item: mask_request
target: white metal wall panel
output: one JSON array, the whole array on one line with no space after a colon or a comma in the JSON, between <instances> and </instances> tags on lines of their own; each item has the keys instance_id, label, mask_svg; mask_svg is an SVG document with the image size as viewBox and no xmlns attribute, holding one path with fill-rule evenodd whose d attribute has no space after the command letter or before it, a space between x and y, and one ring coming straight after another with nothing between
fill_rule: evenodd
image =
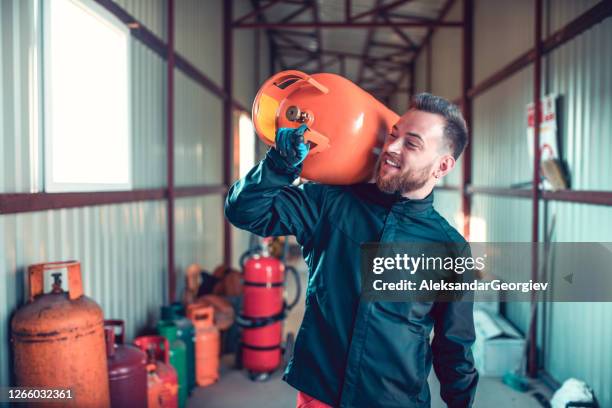
<instances>
[{"instance_id":1,"label":"white metal wall panel","mask_svg":"<svg viewBox=\"0 0 612 408\"><path fill-rule=\"evenodd\" d=\"M610 116L612 109L612 74L609 68L612 63L612 51L608 42L612 36L612 19L608 18L593 28L555 50L545 59L546 91L561 96L559 116L562 148L570 170L574 189L612 190L612 165L609 159L612 155L612 124ZM606 322L612 312L612 303L555 303L548 305L544 341L544 368L560 383L570 377L580 378L592 386L601 406L612 406L612 351L609 346L612 341L612 330ZM549 219L556 215L556 227L555 242L612 242L612 231L601 226L612 225L612 210L608 207L566 203L549 203L548 208ZM555 1L551 10L551 22L561 25L593 5L588 2L571 2Z\"/></svg>"},{"instance_id":2,"label":"white metal wall panel","mask_svg":"<svg viewBox=\"0 0 612 408\"><path fill-rule=\"evenodd\" d=\"M474 83L477 84L525 52L533 46L533 12L534 8L533 0L502 1L476 0L474 4Z\"/></svg>"},{"instance_id":3,"label":"white metal wall panel","mask_svg":"<svg viewBox=\"0 0 612 408\"><path fill-rule=\"evenodd\" d=\"M176 52L188 60L218 85L222 86L223 76L223 60L222 37L223 29L222 0L176 0L175 5L175 24L176 28L175 41Z\"/></svg>"},{"instance_id":4,"label":"white metal wall panel","mask_svg":"<svg viewBox=\"0 0 612 408\"><path fill-rule=\"evenodd\" d=\"M610 346L612 339L612 327L607 323L612 313L612 303L566 303L556 302L548 305L545 329L544 352L544 367L557 381L562 382L571 377L578 378L587 382L594 389L601 407L612 406L612 350ZM603 225L612 225L612 212L609 207L605 207L570 203L549 203L549 216L557 215L555 241L560 242L612 242L612 231L608 228L602 228Z\"/></svg>"},{"instance_id":5,"label":"white metal wall panel","mask_svg":"<svg viewBox=\"0 0 612 408\"><path fill-rule=\"evenodd\" d=\"M573 189L612 190L612 119L611 115L612 109L612 52L609 41L612 37L612 19L608 18L593 28L553 51L545 60L545 66L547 93L557 93L561 98L559 117L562 145L570 172Z\"/></svg>"},{"instance_id":6,"label":"white metal wall panel","mask_svg":"<svg viewBox=\"0 0 612 408\"><path fill-rule=\"evenodd\" d=\"M175 69L175 185L184 185L218 184L222 183L223 154L222 135L222 101L215 95L204 89L179 71Z\"/></svg>"},{"instance_id":7,"label":"white metal wall panel","mask_svg":"<svg viewBox=\"0 0 612 408\"><path fill-rule=\"evenodd\" d=\"M159 188L166 185L166 146L167 142L166 127L166 64L164 60L137 40L131 39L131 86L132 110L131 114L132 126L132 141L133 185L134 189L147 188Z\"/></svg>"},{"instance_id":8,"label":"white metal wall panel","mask_svg":"<svg viewBox=\"0 0 612 408\"><path fill-rule=\"evenodd\" d=\"M177 200L175 206L175 261L177 276L177 294L181 295L185 286L184 281L184 273L187 266L193 263L197 263L207 270L211 271L223 262L223 196L203 196L205 197L182 198Z\"/></svg>"},{"instance_id":9,"label":"white metal wall panel","mask_svg":"<svg viewBox=\"0 0 612 408\"><path fill-rule=\"evenodd\" d=\"M234 30L234 35L233 56L235 65L233 75L233 97L250 111L251 106L256 92L259 86L258 80L256 78L256 69L257 57L262 58L266 57L262 54L256 57L256 35L254 30ZM234 1L234 12L236 16L244 15L253 10L248 1ZM260 47L262 42L266 41L265 31L261 29L260 38Z\"/></svg>"},{"instance_id":10,"label":"white metal wall panel","mask_svg":"<svg viewBox=\"0 0 612 408\"><path fill-rule=\"evenodd\" d=\"M82 263L83 282L86 295L97 301L103 308L105 317L125 319L126 323L126 333L129 340L145 327L154 324L159 306L165 300L166 266L166 207L164 202L145 202L139 203L60 210L0 216L0 262L0 291L3 295L0 305L0 384L9 384L9 324L12 313L25 302L27 289L25 272L28 265L41 262L75 259Z\"/></svg>"},{"instance_id":11,"label":"white metal wall panel","mask_svg":"<svg viewBox=\"0 0 612 408\"><path fill-rule=\"evenodd\" d=\"M39 133L38 110L38 73L39 62L37 52L37 42L38 29L35 23L37 3L33 1L13 1L0 1L0 54L1 58L0 73L0 152L2 156L0 162L0 192L24 192L37 191L37 187L32 184L39 181L40 171L38 166L32 162L31 157L36 157Z\"/></svg>"},{"instance_id":12,"label":"white metal wall panel","mask_svg":"<svg viewBox=\"0 0 612 408\"><path fill-rule=\"evenodd\" d=\"M472 148L473 156L473 183L477 186L499 186L509 187L511 184L530 181L532 177L531 162L529 158L526 131L527 125L526 106L532 99L532 85L533 69L530 65L506 80L480 95L473 101L473 144Z\"/></svg>"},{"instance_id":13,"label":"white metal wall panel","mask_svg":"<svg viewBox=\"0 0 612 408\"><path fill-rule=\"evenodd\" d=\"M434 190L434 207L459 233L463 235L461 221L462 223L461 212L461 197L460 192L456 191Z\"/></svg>"},{"instance_id":14,"label":"white metal wall panel","mask_svg":"<svg viewBox=\"0 0 612 408\"><path fill-rule=\"evenodd\" d=\"M546 33L549 35L553 33L589 9L597 4L601 0L547 0L545 3L545 18L543 27Z\"/></svg>"},{"instance_id":15,"label":"white metal wall panel","mask_svg":"<svg viewBox=\"0 0 612 408\"><path fill-rule=\"evenodd\" d=\"M435 30L431 39L432 43L432 88L431 93L452 100L461 97L462 75L462 28L439 28ZM462 1L455 1L445 20L448 21L461 21L462 17Z\"/></svg>"},{"instance_id":16,"label":"white metal wall panel","mask_svg":"<svg viewBox=\"0 0 612 408\"><path fill-rule=\"evenodd\" d=\"M167 0L113 0L135 18L137 20L159 37L165 40L166 38L166 30Z\"/></svg>"}]
</instances>

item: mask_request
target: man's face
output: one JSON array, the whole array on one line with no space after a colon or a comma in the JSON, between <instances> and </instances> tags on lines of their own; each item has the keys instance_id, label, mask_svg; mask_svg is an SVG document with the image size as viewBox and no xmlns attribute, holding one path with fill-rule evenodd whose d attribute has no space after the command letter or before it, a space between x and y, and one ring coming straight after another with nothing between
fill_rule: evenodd
<instances>
[{"instance_id":1,"label":"man's face","mask_svg":"<svg viewBox=\"0 0 612 408\"><path fill-rule=\"evenodd\" d=\"M448 172L454 165L454 159L449 154L448 148L445 144L443 134L445 119L439 115L417 110L410 110L403 115L393 127L391 133L386 137L384 145L376 167L376 183L379 189L388 193L409 193L420 189L428 184L434 185L437 179ZM449 164L449 155L453 163Z\"/></svg>"}]
</instances>

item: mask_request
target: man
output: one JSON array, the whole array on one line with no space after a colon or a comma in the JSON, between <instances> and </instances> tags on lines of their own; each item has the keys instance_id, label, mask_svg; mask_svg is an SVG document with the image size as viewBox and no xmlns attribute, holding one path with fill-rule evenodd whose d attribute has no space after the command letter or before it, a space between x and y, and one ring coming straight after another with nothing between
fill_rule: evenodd
<instances>
[{"instance_id":1,"label":"man","mask_svg":"<svg viewBox=\"0 0 612 408\"><path fill-rule=\"evenodd\" d=\"M412 100L410 108L395 125L386 139L375 170L375 183L363 183L347 186L331 186L309 183L297 187L290 185L300 174L302 162L308 153L308 146L302 141L305 128L277 130L276 147L268 151L266 158L230 189L225 206L226 217L236 226L262 236L279 235L295 235L302 248L310 272L304 318L296 340L293 357L283 379L298 390L298 407L430 407L430 397L427 379L432 363L441 385L441 396L449 407L469 407L472 403L478 378L470 350L474 337L471 302L367 302L360 299L360 244L368 242L466 242L433 208L433 189L437 182L453 169L467 142L467 127L458 108L444 99L428 94L419 94ZM433 327L434 339L430 346L429 336Z\"/></svg>"}]
</instances>

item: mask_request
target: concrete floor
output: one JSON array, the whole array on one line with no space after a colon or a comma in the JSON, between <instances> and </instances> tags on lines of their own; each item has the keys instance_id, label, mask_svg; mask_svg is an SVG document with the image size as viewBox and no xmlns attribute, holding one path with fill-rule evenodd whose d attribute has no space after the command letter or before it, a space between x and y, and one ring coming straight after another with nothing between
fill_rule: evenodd
<instances>
[{"instance_id":1,"label":"concrete floor","mask_svg":"<svg viewBox=\"0 0 612 408\"><path fill-rule=\"evenodd\" d=\"M208 387L195 389L190 398L187 407L192 408L200 407L213 408L238 408L251 407L274 408L288 408L295 407L296 397L296 391L281 380L282 373L278 371L269 381L259 383L250 381L243 371L235 370L231 368L233 360L232 356L226 356L223 361L220 379L216 384ZM502 384L499 379L487 378L481 378L478 387L474 408L540 408L541 406L536 400L527 394L519 393ZM430 388L432 396L432 408L442 408L446 407L439 396L439 384L433 372L429 379Z\"/></svg>"},{"instance_id":2,"label":"concrete floor","mask_svg":"<svg viewBox=\"0 0 612 408\"><path fill-rule=\"evenodd\" d=\"M233 356L225 356L222 361L220 380L214 385L204 388L194 389L188 403L188 408L204 407L209 408L243 408L247 407L278 408L286 408L295 407L296 399L296 391L281 380L282 374L280 370L274 374L272 378L266 382L257 383L249 380L244 371L232 369L233 361ZM538 408L542 406L531 396L517 392L504 385L499 379L481 378L478 387L474 408ZM296 333L300 325L304 311L304 295L306 284L306 266L300 259L295 266L301 271L302 291L302 297L299 303L290 313L284 324L285 333L289 332ZM432 370L429 381L432 398L432 408L444 408L445 406L439 396L439 384L435 375ZM289 300L293 299L295 286L291 277L288 281L287 296Z\"/></svg>"}]
</instances>

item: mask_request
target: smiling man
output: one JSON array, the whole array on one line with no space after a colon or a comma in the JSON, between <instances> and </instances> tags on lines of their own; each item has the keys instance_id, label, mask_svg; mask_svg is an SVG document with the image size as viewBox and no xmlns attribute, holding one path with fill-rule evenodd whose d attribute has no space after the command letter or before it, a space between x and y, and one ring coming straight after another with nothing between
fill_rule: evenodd
<instances>
[{"instance_id":1,"label":"smiling man","mask_svg":"<svg viewBox=\"0 0 612 408\"><path fill-rule=\"evenodd\" d=\"M471 302L368 302L362 299L360 271L360 244L368 242L449 242L462 244L466 241L433 207L433 188L440 179L452 171L467 142L467 127L459 109L445 99L428 94L419 94L412 100L410 108L400 119L386 139L375 170L374 183L363 183L347 186L331 186L309 183L297 187L290 185L298 177L309 148L302 138L305 128L277 130L276 147L268 151L266 158L230 189L225 206L226 217L236 226L262 236L279 235L295 235L302 248L309 271L305 316L297 336L293 357L283 379L298 390L298 408L333 407L377 407L402 408L431 406L427 380L432 364L440 383L442 397L449 407L468 407L472 405L478 377L470 349L475 338ZM430 345L429 337L433 328L434 337Z\"/></svg>"}]
</instances>

